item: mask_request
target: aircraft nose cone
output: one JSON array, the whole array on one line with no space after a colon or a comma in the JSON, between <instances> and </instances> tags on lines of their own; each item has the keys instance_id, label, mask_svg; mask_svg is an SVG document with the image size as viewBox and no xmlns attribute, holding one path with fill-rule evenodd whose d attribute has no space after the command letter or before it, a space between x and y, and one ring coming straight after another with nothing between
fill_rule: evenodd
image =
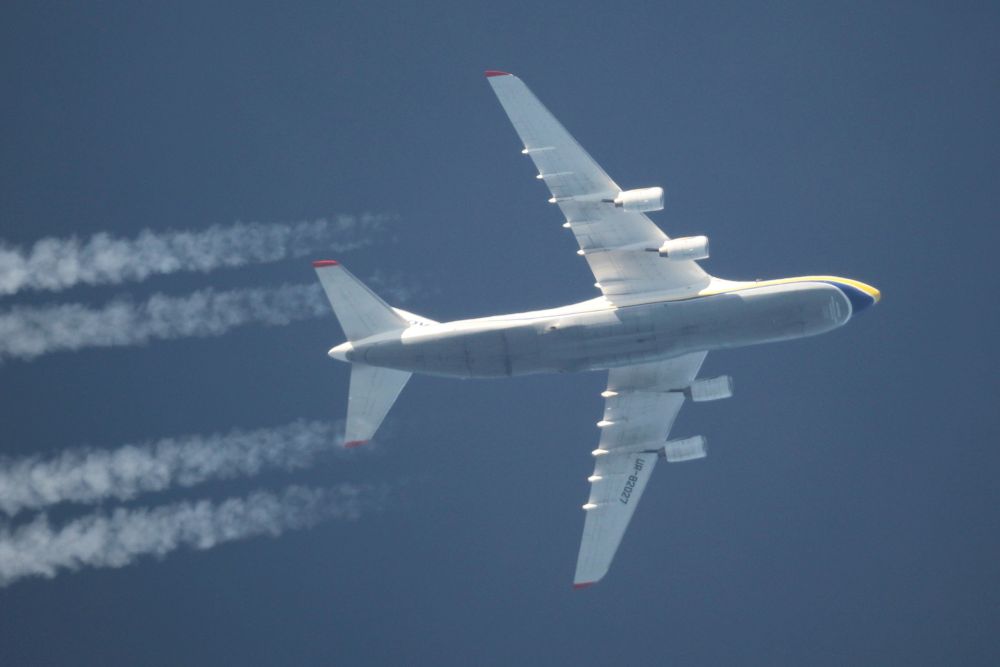
<instances>
[{"instance_id":1,"label":"aircraft nose cone","mask_svg":"<svg viewBox=\"0 0 1000 667\"><path fill-rule=\"evenodd\" d=\"M869 285L855 281L852 282L855 284L847 284L839 285L851 302L853 311L856 314L874 305L879 302L881 298L881 294L879 290Z\"/></svg>"},{"instance_id":2,"label":"aircraft nose cone","mask_svg":"<svg viewBox=\"0 0 1000 667\"><path fill-rule=\"evenodd\" d=\"M350 342L346 342L332 348L328 352L328 356L343 362L350 362L349 354L353 351L353 346Z\"/></svg>"}]
</instances>

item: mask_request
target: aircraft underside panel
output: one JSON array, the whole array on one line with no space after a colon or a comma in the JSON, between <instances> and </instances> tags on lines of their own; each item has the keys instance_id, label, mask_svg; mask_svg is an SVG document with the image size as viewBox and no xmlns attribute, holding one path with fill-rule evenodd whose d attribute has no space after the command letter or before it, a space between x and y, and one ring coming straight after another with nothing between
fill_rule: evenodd
<instances>
[{"instance_id":1,"label":"aircraft underside panel","mask_svg":"<svg viewBox=\"0 0 1000 667\"><path fill-rule=\"evenodd\" d=\"M624 307L528 321L491 321L486 317L481 327L450 328L446 325L424 327L419 336L383 340L358 347L359 361L374 365L445 376L466 377L497 377L552 372L570 372L611 368L654 362L699 350L723 349L814 335L842 325L850 316L850 304L839 289L820 283L796 283L677 301Z\"/></svg>"}]
</instances>

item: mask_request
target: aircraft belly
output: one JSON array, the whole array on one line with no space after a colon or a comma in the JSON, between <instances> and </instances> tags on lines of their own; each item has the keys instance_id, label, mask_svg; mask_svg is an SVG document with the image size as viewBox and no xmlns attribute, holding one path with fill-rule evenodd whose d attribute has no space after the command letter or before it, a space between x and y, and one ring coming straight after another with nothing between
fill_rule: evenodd
<instances>
[{"instance_id":1,"label":"aircraft belly","mask_svg":"<svg viewBox=\"0 0 1000 667\"><path fill-rule=\"evenodd\" d=\"M801 283L745 290L677 303L658 319L665 337L672 339L682 352L730 348L792 339L824 333L842 325L849 319L851 311L847 299L839 289L822 283Z\"/></svg>"},{"instance_id":2,"label":"aircraft belly","mask_svg":"<svg viewBox=\"0 0 1000 667\"><path fill-rule=\"evenodd\" d=\"M578 315L569 320L546 328L539 337L540 347L540 361L547 369L559 372L570 372L643 362L663 357L670 343L656 334L654 318L656 306L646 305Z\"/></svg>"},{"instance_id":3,"label":"aircraft belly","mask_svg":"<svg viewBox=\"0 0 1000 667\"><path fill-rule=\"evenodd\" d=\"M363 361L369 364L428 374L455 377L502 377L514 374L508 340L512 334L503 328L491 328L482 330L450 331L376 342L365 348L362 354ZM530 347L522 342L520 346L525 352L530 351Z\"/></svg>"},{"instance_id":4,"label":"aircraft belly","mask_svg":"<svg viewBox=\"0 0 1000 667\"><path fill-rule=\"evenodd\" d=\"M697 351L738 347L810 336L826 332L843 325L850 317L850 306L842 291L823 282L759 288L686 300L624 307L612 311L578 316L563 327L539 336L541 352L538 361L541 370L562 372L600 369L658 361Z\"/></svg>"},{"instance_id":5,"label":"aircraft belly","mask_svg":"<svg viewBox=\"0 0 1000 667\"><path fill-rule=\"evenodd\" d=\"M503 330L491 330L467 335L462 338L462 351L465 357L465 366L470 377L498 377L511 375L511 362L508 350L508 344Z\"/></svg>"},{"instance_id":6,"label":"aircraft belly","mask_svg":"<svg viewBox=\"0 0 1000 667\"><path fill-rule=\"evenodd\" d=\"M802 283L749 289L679 301L653 303L567 315L559 318L484 324L482 329L451 331L376 342L360 352L363 363L422 373L458 377L500 377L538 373L585 371L658 361L695 351L729 348L791 339L822 333L845 324L851 315L850 305L842 291L824 283Z\"/></svg>"}]
</instances>

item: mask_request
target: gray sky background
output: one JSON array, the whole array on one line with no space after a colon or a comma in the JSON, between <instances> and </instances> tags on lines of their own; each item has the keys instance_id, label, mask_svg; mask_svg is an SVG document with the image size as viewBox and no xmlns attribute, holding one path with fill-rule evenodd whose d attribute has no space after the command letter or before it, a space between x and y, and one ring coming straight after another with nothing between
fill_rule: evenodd
<instances>
[{"instance_id":1,"label":"gray sky background","mask_svg":"<svg viewBox=\"0 0 1000 667\"><path fill-rule=\"evenodd\" d=\"M370 244L337 253L328 241L301 258L127 283L4 296L0 311L75 302L96 308L120 296L141 304L155 295L281 287L315 281L308 259L330 257L409 295L402 307L441 320L550 306L594 296L593 281L481 72L491 68L517 72L616 180L627 187L664 185L668 206L653 217L669 235L708 234L714 251L705 269L733 280L824 273L857 278L881 288L884 301L844 328L820 338L709 355L704 374L732 373L738 388L732 400L685 407L674 431L678 437L704 433L713 445L707 460L657 469L608 578L585 592L571 590L604 374L468 382L416 377L403 392L374 451L315 456L306 467L276 465L100 505L57 505L47 514L55 527L101 512L283 494L288 486L388 485L389 493L353 521L323 521L315 527L137 560L133 565L22 579L0 589L0 664L370 664L995 665L1000 660L997 321L993 290L1000 194L1000 10L995 3L366 3L307 4L7 3L0 12L0 237L9 246L29 246L40 238L208 229L212 224L293 222L367 213L391 216ZM0 368L1 453L10 459L186 435L272 428L300 419L335 424L345 413L348 369L324 356L342 338L332 314L279 326L241 326L219 335L4 360ZM28 512L0 522L12 531L33 521Z\"/></svg>"}]
</instances>

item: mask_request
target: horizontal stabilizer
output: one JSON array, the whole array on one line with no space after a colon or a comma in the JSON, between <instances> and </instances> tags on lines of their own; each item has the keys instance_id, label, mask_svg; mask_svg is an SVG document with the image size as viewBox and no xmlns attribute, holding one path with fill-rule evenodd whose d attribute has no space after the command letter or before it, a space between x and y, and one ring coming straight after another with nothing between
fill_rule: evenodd
<instances>
[{"instance_id":1,"label":"horizontal stabilizer","mask_svg":"<svg viewBox=\"0 0 1000 667\"><path fill-rule=\"evenodd\" d=\"M397 370L355 363L352 367L351 371L345 439L345 447L353 447L363 444L372 438L412 374Z\"/></svg>"},{"instance_id":2,"label":"horizontal stabilizer","mask_svg":"<svg viewBox=\"0 0 1000 667\"><path fill-rule=\"evenodd\" d=\"M405 318L373 292L338 262L331 260L323 260L312 263L315 269L325 293L348 340L353 341L389 331L406 329L409 325Z\"/></svg>"}]
</instances>

